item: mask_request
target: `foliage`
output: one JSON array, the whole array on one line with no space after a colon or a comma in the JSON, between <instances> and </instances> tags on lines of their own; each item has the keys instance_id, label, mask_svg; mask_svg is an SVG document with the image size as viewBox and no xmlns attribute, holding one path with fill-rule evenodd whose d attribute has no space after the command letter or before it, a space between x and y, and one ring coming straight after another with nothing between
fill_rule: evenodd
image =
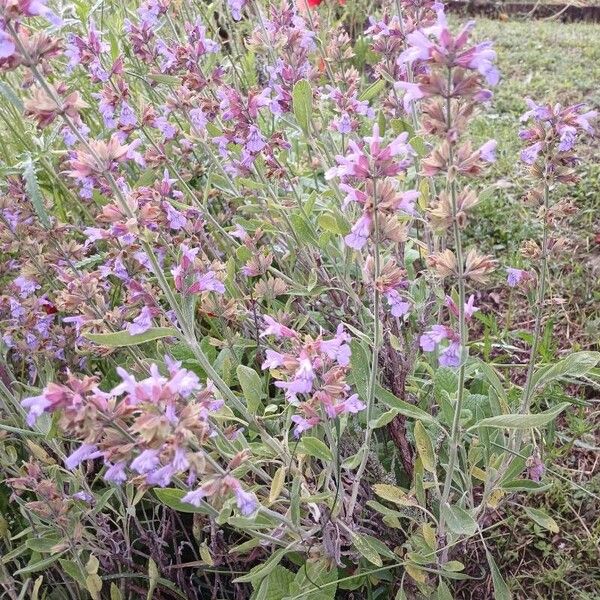
<instances>
[{"instance_id":1,"label":"foliage","mask_svg":"<svg viewBox=\"0 0 600 600\"><path fill-rule=\"evenodd\" d=\"M476 218L498 141L479 137L489 123L493 89L501 80L490 43L470 41L471 24L453 33L441 4L402 2L382 6L363 28L361 5L248 1L109 3L46 6L44 1L0 0L0 106L4 184L0 204L2 353L0 365L1 585L9 598L229 598L326 600L349 595L447 598L473 577L473 565L462 562L462 549L476 545L483 550L496 598L511 598L511 588L486 536L491 513L514 502L515 493L549 490L543 453L544 431L582 400L566 395L560 386L594 382L599 354L585 349L555 357L547 324L549 270L570 247L560 228L579 208L565 194L579 180L579 139L593 133L594 112L577 103L566 107L529 101L521 137L520 190L539 221L521 247L518 266L512 253L497 260L477 249ZM499 368L491 350L500 332L477 298L498 269L507 275L504 286L533 312L532 330L519 332L526 353L514 356L514 369ZM557 534L562 524L540 506L528 506L521 515L533 530Z\"/></svg>"}]
</instances>

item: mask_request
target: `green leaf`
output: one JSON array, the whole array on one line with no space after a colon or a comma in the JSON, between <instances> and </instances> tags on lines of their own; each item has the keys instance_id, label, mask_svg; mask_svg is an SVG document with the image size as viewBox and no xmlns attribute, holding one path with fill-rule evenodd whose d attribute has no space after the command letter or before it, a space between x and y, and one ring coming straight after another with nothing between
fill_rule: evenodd
<instances>
[{"instance_id":1,"label":"green leaf","mask_svg":"<svg viewBox=\"0 0 600 600\"><path fill-rule=\"evenodd\" d=\"M390 484L374 484L373 489L376 495L386 500L402 506L407 506L414 505L414 501L409 497L405 491L398 487Z\"/></svg>"},{"instance_id":2,"label":"green leaf","mask_svg":"<svg viewBox=\"0 0 600 600\"><path fill-rule=\"evenodd\" d=\"M436 469L436 461L432 442L427 431L424 427L421 421L416 421L414 431L415 440L419 456L424 468L429 472L434 473Z\"/></svg>"},{"instance_id":3,"label":"green leaf","mask_svg":"<svg viewBox=\"0 0 600 600\"><path fill-rule=\"evenodd\" d=\"M28 565L14 572L13 576L23 575L27 575L31 573L39 571L46 568L58 560L59 556L65 552L63 550L62 552Z\"/></svg>"},{"instance_id":4,"label":"green leaf","mask_svg":"<svg viewBox=\"0 0 600 600\"><path fill-rule=\"evenodd\" d=\"M371 420L369 426L373 429L380 428L387 425L396 417L398 413L398 409L391 409L379 415L376 419Z\"/></svg>"},{"instance_id":5,"label":"green leaf","mask_svg":"<svg viewBox=\"0 0 600 600\"><path fill-rule=\"evenodd\" d=\"M163 504L179 512L190 513L199 513L210 514L210 511L204 507L197 507L186 502L182 502L181 498L188 492L174 488L156 488L154 492L159 501Z\"/></svg>"},{"instance_id":6,"label":"green leaf","mask_svg":"<svg viewBox=\"0 0 600 600\"><path fill-rule=\"evenodd\" d=\"M112 582L110 586L110 600L122 600L122 596L120 590L117 585L113 582Z\"/></svg>"},{"instance_id":7,"label":"green leaf","mask_svg":"<svg viewBox=\"0 0 600 600\"><path fill-rule=\"evenodd\" d=\"M23 103L21 100L10 86L0 81L0 94L5 98L12 104L21 112L23 111Z\"/></svg>"},{"instance_id":8,"label":"green leaf","mask_svg":"<svg viewBox=\"0 0 600 600\"><path fill-rule=\"evenodd\" d=\"M116 348L121 347L132 346L167 337L178 337L179 333L177 329L169 327L156 327L140 334L133 335L126 331L103 334L84 334L85 338L99 345Z\"/></svg>"},{"instance_id":9,"label":"green leaf","mask_svg":"<svg viewBox=\"0 0 600 600\"><path fill-rule=\"evenodd\" d=\"M359 101L369 101L380 93L384 89L386 85L386 81L383 79L379 79L366 88L359 97Z\"/></svg>"},{"instance_id":10,"label":"green leaf","mask_svg":"<svg viewBox=\"0 0 600 600\"><path fill-rule=\"evenodd\" d=\"M576 378L585 375L591 371L600 360L600 352L585 352L577 352L554 364L540 369L533 375L533 383L535 387L542 387L555 380L569 377Z\"/></svg>"},{"instance_id":11,"label":"green leaf","mask_svg":"<svg viewBox=\"0 0 600 600\"><path fill-rule=\"evenodd\" d=\"M24 177L26 191L30 201L31 201L36 214L42 225L48 230L51 226L50 219L46 210L40 188L38 183L34 164L30 155L27 160L23 163L23 179Z\"/></svg>"},{"instance_id":12,"label":"green leaf","mask_svg":"<svg viewBox=\"0 0 600 600\"><path fill-rule=\"evenodd\" d=\"M299 452L302 452L325 461L333 461L333 456L328 446L322 441L315 437L309 436L304 436L299 444Z\"/></svg>"},{"instance_id":13,"label":"green leaf","mask_svg":"<svg viewBox=\"0 0 600 600\"><path fill-rule=\"evenodd\" d=\"M309 560L302 566L296 575L290 587L290 595L283 600L334 600L336 594L338 573L336 568L329 570L328 561L321 559L316 560Z\"/></svg>"},{"instance_id":14,"label":"green leaf","mask_svg":"<svg viewBox=\"0 0 600 600\"><path fill-rule=\"evenodd\" d=\"M350 344L351 348L351 372L354 384L360 398L364 400L368 397L368 390L370 370L370 363L368 355L362 343L355 339L353 339Z\"/></svg>"},{"instance_id":15,"label":"green leaf","mask_svg":"<svg viewBox=\"0 0 600 600\"><path fill-rule=\"evenodd\" d=\"M243 365L239 365L236 370L237 376L245 398L248 409L251 414L256 414L261 405L262 395L262 380L255 370Z\"/></svg>"},{"instance_id":16,"label":"green leaf","mask_svg":"<svg viewBox=\"0 0 600 600\"><path fill-rule=\"evenodd\" d=\"M295 577L294 573L281 565L277 565L261 582L258 588L257 587L249 600L279 600L287 595L291 584Z\"/></svg>"},{"instance_id":17,"label":"green leaf","mask_svg":"<svg viewBox=\"0 0 600 600\"><path fill-rule=\"evenodd\" d=\"M356 533L352 533L352 542L359 553L371 563L378 567L383 566L383 562L378 552L369 539L368 536Z\"/></svg>"},{"instance_id":18,"label":"green leaf","mask_svg":"<svg viewBox=\"0 0 600 600\"><path fill-rule=\"evenodd\" d=\"M435 596L435 600L453 600L453 596L451 592L446 583L440 580Z\"/></svg>"},{"instance_id":19,"label":"green leaf","mask_svg":"<svg viewBox=\"0 0 600 600\"><path fill-rule=\"evenodd\" d=\"M78 564L73 561L64 559L59 559L59 563L64 571L75 581L85 588L85 581L86 575L79 566Z\"/></svg>"},{"instance_id":20,"label":"green leaf","mask_svg":"<svg viewBox=\"0 0 600 600\"><path fill-rule=\"evenodd\" d=\"M518 414L510 414L500 415L483 419L469 429L468 431L481 427L520 429L527 429L536 427L542 427L551 422L571 404L567 402L563 402L548 410L537 414L528 414L524 415Z\"/></svg>"},{"instance_id":21,"label":"green leaf","mask_svg":"<svg viewBox=\"0 0 600 600\"><path fill-rule=\"evenodd\" d=\"M431 415L418 407L413 405L398 398L389 391L378 385L376 387L375 394L376 398L391 408L396 409L398 413L410 418L417 419L423 422L438 425L437 420Z\"/></svg>"},{"instance_id":22,"label":"green leaf","mask_svg":"<svg viewBox=\"0 0 600 600\"><path fill-rule=\"evenodd\" d=\"M310 124L312 116L312 106L313 102L312 89L310 83L305 79L300 79L294 86L292 94L292 99L293 111L297 121L304 133L308 136L310 132Z\"/></svg>"},{"instance_id":23,"label":"green leaf","mask_svg":"<svg viewBox=\"0 0 600 600\"><path fill-rule=\"evenodd\" d=\"M254 583L259 581L271 573L281 561L288 551L287 549L282 548L271 554L271 556L266 561L257 565L251 569L248 573L233 580L234 583L246 583L250 582Z\"/></svg>"},{"instance_id":24,"label":"green leaf","mask_svg":"<svg viewBox=\"0 0 600 600\"><path fill-rule=\"evenodd\" d=\"M530 518L539 525L543 528L553 533L559 533L559 527L555 520L551 517L544 511L540 509L530 507L526 507L525 511Z\"/></svg>"},{"instance_id":25,"label":"green leaf","mask_svg":"<svg viewBox=\"0 0 600 600\"><path fill-rule=\"evenodd\" d=\"M472 536L478 531L477 523L469 512L459 506L446 504L441 510L445 518L449 530L458 535Z\"/></svg>"},{"instance_id":26,"label":"green leaf","mask_svg":"<svg viewBox=\"0 0 600 600\"><path fill-rule=\"evenodd\" d=\"M512 600L512 595L495 562L491 554L486 551L486 556L491 572L494 591L494 600Z\"/></svg>"}]
</instances>

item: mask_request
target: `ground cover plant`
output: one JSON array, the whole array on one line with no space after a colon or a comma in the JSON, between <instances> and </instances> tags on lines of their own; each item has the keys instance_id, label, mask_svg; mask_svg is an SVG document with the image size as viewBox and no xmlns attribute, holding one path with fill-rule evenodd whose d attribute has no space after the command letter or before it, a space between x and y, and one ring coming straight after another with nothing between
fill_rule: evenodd
<instances>
[{"instance_id":1,"label":"ground cover plant","mask_svg":"<svg viewBox=\"0 0 600 600\"><path fill-rule=\"evenodd\" d=\"M553 295L574 249L568 224L586 219L585 185L594 185L590 158L596 113L575 94L564 103L535 84L526 103L501 76L494 47L472 25L448 21L442 3L396 2L386 5L241 1L68 4L0 0L0 47L3 184L0 208L2 359L0 373L2 546L0 581L7 598L282 598L474 597L509 598L522 592L505 558L518 548L497 541L498 515L527 520L537 541L560 530L556 520L538 503L529 505L523 494L552 499L555 420L587 411L599 384L594 339L583 333L572 345L552 338ZM508 86L500 101L525 112L498 123L493 92ZM482 236L494 198L509 209L489 220L510 234ZM565 572L559 569L542 581L550 597ZM533 225L520 229L513 222L526 213ZM578 551L593 563L592 542ZM593 595L590 579L576 585Z\"/></svg>"}]
</instances>

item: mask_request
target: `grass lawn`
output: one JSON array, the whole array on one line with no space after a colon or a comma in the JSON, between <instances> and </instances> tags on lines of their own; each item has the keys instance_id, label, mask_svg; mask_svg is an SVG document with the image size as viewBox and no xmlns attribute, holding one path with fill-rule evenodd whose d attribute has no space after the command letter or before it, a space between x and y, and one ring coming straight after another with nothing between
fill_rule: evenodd
<instances>
[{"instance_id":1,"label":"grass lawn","mask_svg":"<svg viewBox=\"0 0 600 600\"><path fill-rule=\"evenodd\" d=\"M536 224L530 207L524 206L521 201L523 189L519 176L522 171L518 158L521 144L517 136L519 116L525 111L525 98L530 97L538 102L547 101L571 104L583 101L595 109L600 109L600 24L565 24L544 21L508 22L482 19L477 21L476 34L479 38L494 40L502 77L490 113L476 123L476 133L483 141L493 137L499 142L498 161L490 177L490 184L501 180L501 186L486 193L471 229L474 237L504 262L518 264L521 241L536 236ZM577 345L588 347L598 343L598 328L600 323L600 221L598 217L600 206L600 145L597 137L585 149L582 183L569 191L581 210L561 234L568 238L573 248L568 254L552 265L553 276L551 293L561 321L559 346L567 348Z\"/></svg>"},{"instance_id":2,"label":"grass lawn","mask_svg":"<svg viewBox=\"0 0 600 600\"><path fill-rule=\"evenodd\" d=\"M543 21L509 22L482 19L477 21L476 34L480 39L494 39L503 78L497 89L491 113L476 123L476 134L483 140L497 138L499 145L499 159L490 178L490 185L500 178L505 184L486 193L472 224L472 235L504 264L519 264L519 243L537 235L532 209L521 204L523 187L520 183L518 119L525 109L525 97L567 104L584 101L596 109L600 109L600 24L564 24ZM505 519L490 536L495 556L501 557L500 569L510 581L516 597L526 599L565 599L589 600L600 597L599 543L600 539L600 470L597 465L600 423L597 410L572 411L547 438L547 464L553 464L553 488L542 495L530 497L530 506L544 507L555 519L560 529L558 533L546 532L526 519L517 499L497 519ZM549 327L554 329L554 351L579 345L590 348L598 345L600 318L600 151L598 137L586 147L585 173L580 184L571 193L581 211L563 231L575 248L551 267L551 295L557 309ZM466 584L460 598L490 598L491 582L485 580ZM599 393L591 389L592 404Z\"/></svg>"}]
</instances>

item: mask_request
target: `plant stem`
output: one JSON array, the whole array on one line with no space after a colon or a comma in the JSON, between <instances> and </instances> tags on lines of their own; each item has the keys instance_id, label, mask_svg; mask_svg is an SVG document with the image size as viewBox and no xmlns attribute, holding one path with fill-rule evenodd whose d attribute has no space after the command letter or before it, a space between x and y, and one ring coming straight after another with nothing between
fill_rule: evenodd
<instances>
[{"instance_id":1,"label":"plant stem","mask_svg":"<svg viewBox=\"0 0 600 600\"><path fill-rule=\"evenodd\" d=\"M547 214L549 207L550 198L548 181L544 180L544 209L542 252L540 263L540 276L536 294L535 321L531 351L528 366L526 380L519 409L519 414L525 414L529 412L533 393L533 377L540 339L547 280L547 264L548 246L549 238ZM522 441L523 432L519 430L515 435L514 444L514 450L517 452Z\"/></svg>"},{"instance_id":2,"label":"plant stem","mask_svg":"<svg viewBox=\"0 0 600 600\"><path fill-rule=\"evenodd\" d=\"M353 514L362 477L368 461L370 444L372 433L371 420L373 407L375 399L375 390L377 378L379 356L380 324L379 314L380 308L380 292L377 287L380 274L379 235L378 223L377 180L373 178L373 215L374 265L373 286L374 290L373 311L374 326L373 331L373 342L371 367L366 410L366 426L364 443L362 447L363 455L354 480L347 516L351 518Z\"/></svg>"},{"instance_id":3,"label":"plant stem","mask_svg":"<svg viewBox=\"0 0 600 600\"><path fill-rule=\"evenodd\" d=\"M444 542L445 532L445 522L443 509L448 503L451 491L454 472L456 467L460 437L460 420L464 396L465 366L464 355L467 342L467 331L465 313L465 288L464 265L461 235L457 217L457 196L455 174L450 172L453 168L454 158L453 142L449 142L448 176L450 191L453 222L453 232L455 247L459 298L458 309L458 322L461 352L461 363L459 367L457 399L454 408L452 424L450 435L448 461L446 473L440 504L440 522L438 532L438 538ZM448 69L448 83L446 108L447 130L450 131L452 126L451 101L452 70ZM442 557L442 563L447 559L447 551L443 551Z\"/></svg>"}]
</instances>

